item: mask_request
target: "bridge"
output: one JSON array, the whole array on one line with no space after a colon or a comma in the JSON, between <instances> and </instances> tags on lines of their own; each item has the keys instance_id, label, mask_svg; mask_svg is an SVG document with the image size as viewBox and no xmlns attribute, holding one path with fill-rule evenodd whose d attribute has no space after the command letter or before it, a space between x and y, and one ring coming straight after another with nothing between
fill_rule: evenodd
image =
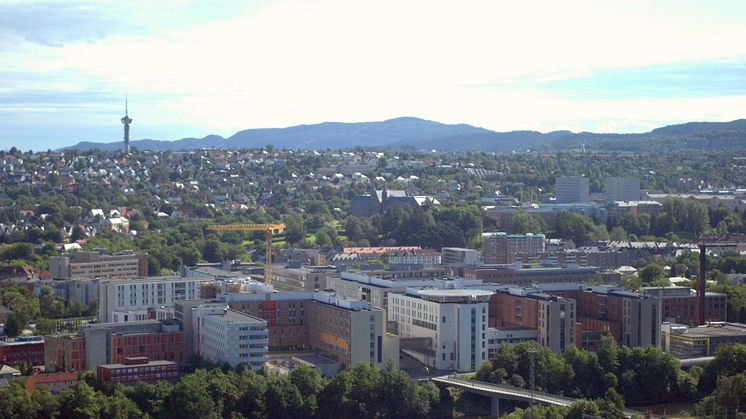
<instances>
[{"instance_id":1,"label":"bridge","mask_svg":"<svg viewBox=\"0 0 746 419\"><path fill-rule=\"evenodd\" d=\"M499 417L499 399L526 402L532 401L546 405L570 406L576 399L537 391L531 392L530 390L509 386L483 382L464 378L457 375L450 375L446 376L434 377L430 380L439 384L457 388L476 394L491 398L491 416L496 418ZM644 415L640 412L626 409L623 414L627 417L643 417Z\"/></svg>"}]
</instances>

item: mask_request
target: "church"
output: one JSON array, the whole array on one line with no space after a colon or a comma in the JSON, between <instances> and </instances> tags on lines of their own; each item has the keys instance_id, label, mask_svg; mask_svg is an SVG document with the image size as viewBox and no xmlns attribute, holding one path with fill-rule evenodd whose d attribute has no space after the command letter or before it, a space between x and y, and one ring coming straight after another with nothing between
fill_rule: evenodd
<instances>
[{"instance_id":1,"label":"church","mask_svg":"<svg viewBox=\"0 0 746 419\"><path fill-rule=\"evenodd\" d=\"M428 201L438 206L439 202L435 198L428 196L415 196L409 195L403 190L388 190L385 184L382 190L376 190L373 183L371 193L362 195L358 195L353 198L351 202L351 215L358 217L367 217L382 213L393 206L400 205L410 205L416 207L420 207Z\"/></svg>"}]
</instances>

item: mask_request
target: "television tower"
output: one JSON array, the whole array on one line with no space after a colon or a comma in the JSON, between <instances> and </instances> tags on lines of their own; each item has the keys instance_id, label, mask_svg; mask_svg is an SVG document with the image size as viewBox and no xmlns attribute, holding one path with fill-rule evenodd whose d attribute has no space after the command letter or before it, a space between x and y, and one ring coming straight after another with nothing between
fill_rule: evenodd
<instances>
[{"instance_id":1,"label":"television tower","mask_svg":"<svg viewBox=\"0 0 746 419\"><path fill-rule=\"evenodd\" d=\"M133 120L128 116L128 101L126 97L125 102L125 116L121 118L121 121L124 126L124 144L125 152L128 153L130 152L129 137L130 125Z\"/></svg>"}]
</instances>

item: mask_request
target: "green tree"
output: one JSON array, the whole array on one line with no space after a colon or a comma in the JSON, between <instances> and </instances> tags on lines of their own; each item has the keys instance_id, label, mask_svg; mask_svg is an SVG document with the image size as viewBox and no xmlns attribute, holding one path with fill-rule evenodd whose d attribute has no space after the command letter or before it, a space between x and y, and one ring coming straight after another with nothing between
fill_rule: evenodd
<instances>
[{"instance_id":1,"label":"green tree","mask_svg":"<svg viewBox=\"0 0 746 419\"><path fill-rule=\"evenodd\" d=\"M646 283L649 283L661 278L665 277L665 273L663 269L659 265L655 264L649 264L639 272L639 276L642 281Z\"/></svg>"}]
</instances>

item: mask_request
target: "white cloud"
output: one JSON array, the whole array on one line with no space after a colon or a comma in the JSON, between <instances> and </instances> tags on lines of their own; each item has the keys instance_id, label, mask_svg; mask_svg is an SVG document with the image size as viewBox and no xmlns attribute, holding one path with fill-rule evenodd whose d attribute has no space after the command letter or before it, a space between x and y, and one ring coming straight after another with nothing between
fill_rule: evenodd
<instances>
[{"instance_id":1,"label":"white cloud","mask_svg":"<svg viewBox=\"0 0 746 419\"><path fill-rule=\"evenodd\" d=\"M534 89L494 91L473 86L534 78L539 81L587 73L598 70L746 55L746 28L742 4L734 3L730 14L700 2L591 1L561 2L429 1L291 0L259 4L244 13L196 24L177 13L190 24L181 26L169 19L168 8L137 12L147 30L118 33L89 42L65 44L61 49L30 44L9 51L0 47L0 58L11 69L46 73L71 72L79 75L47 87L57 90L130 92L136 120L162 126L187 121L190 125L226 135L246 127L277 126L333 120L370 120L409 114L449 122L467 122L495 129L592 128L620 130L688 119L728 119L744 108L744 98L623 100L611 102L570 100Z\"/></svg>"}]
</instances>

